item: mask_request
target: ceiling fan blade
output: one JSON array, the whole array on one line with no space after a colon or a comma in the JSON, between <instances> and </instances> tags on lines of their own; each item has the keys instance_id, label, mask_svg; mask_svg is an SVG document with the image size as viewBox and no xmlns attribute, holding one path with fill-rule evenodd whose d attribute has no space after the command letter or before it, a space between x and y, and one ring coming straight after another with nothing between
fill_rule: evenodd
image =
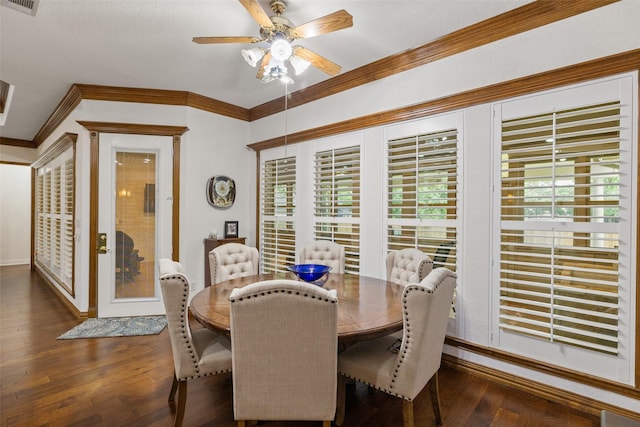
<instances>
[{"instance_id":1,"label":"ceiling fan blade","mask_svg":"<svg viewBox=\"0 0 640 427\"><path fill-rule=\"evenodd\" d=\"M353 19L351 15L344 10L341 10L298 26L292 30L292 35L296 38L308 38L336 31L353 26Z\"/></svg>"},{"instance_id":2,"label":"ceiling fan blade","mask_svg":"<svg viewBox=\"0 0 640 427\"><path fill-rule=\"evenodd\" d=\"M244 37L193 37L192 41L199 44L206 44L229 43L255 43L261 41L261 39L255 37L248 36Z\"/></svg>"},{"instance_id":3,"label":"ceiling fan blade","mask_svg":"<svg viewBox=\"0 0 640 427\"><path fill-rule=\"evenodd\" d=\"M245 8L253 18L262 28L266 28L273 29L274 26L269 17L262 7L260 5L257 0L239 0L240 2Z\"/></svg>"},{"instance_id":4,"label":"ceiling fan blade","mask_svg":"<svg viewBox=\"0 0 640 427\"><path fill-rule=\"evenodd\" d=\"M261 63L260 63L256 77L261 80L264 76L265 68L269 63L271 58L271 52L270 50L265 53L265 54L262 59Z\"/></svg>"},{"instance_id":5,"label":"ceiling fan blade","mask_svg":"<svg viewBox=\"0 0 640 427\"><path fill-rule=\"evenodd\" d=\"M295 54L301 58L309 62L317 68L326 73L332 76L336 75L340 72L341 66L337 65L326 58L317 54L310 50L300 46L296 46Z\"/></svg>"}]
</instances>

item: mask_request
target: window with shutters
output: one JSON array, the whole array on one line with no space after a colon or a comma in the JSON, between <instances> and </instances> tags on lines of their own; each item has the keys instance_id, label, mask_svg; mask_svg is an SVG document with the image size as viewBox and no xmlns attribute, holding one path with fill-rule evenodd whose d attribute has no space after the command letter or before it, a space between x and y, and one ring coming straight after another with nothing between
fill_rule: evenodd
<instances>
[{"instance_id":1,"label":"window with shutters","mask_svg":"<svg viewBox=\"0 0 640 427\"><path fill-rule=\"evenodd\" d=\"M435 267L443 266L456 271L459 194L459 115L453 114L444 120L424 121L422 126L406 127L398 126L387 137L387 175L386 179L387 193L387 251L416 248L426 253L434 262Z\"/></svg>"},{"instance_id":2,"label":"window with shutters","mask_svg":"<svg viewBox=\"0 0 640 427\"><path fill-rule=\"evenodd\" d=\"M35 264L43 270L58 284L73 296L74 222L75 161L73 143L75 139L64 137L56 144L33 165L36 170L35 201Z\"/></svg>"},{"instance_id":3,"label":"window with shutters","mask_svg":"<svg viewBox=\"0 0 640 427\"><path fill-rule=\"evenodd\" d=\"M268 160L262 163L261 192L261 241L260 250L262 271L266 273L270 272L285 271L287 265L296 264L295 229L296 184L296 160L294 156L272 160Z\"/></svg>"},{"instance_id":4,"label":"window with shutters","mask_svg":"<svg viewBox=\"0 0 640 427\"><path fill-rule=\"evenodd\" d=\"M329 240L345 246L345 273L358 273L360 262L360 166L361 160L360 145L343 148L315 152L315 199L314 203L315 209L314 234L315 240Z\"/></svg>"},{"instance_id":5,"label":"window with shutters","mask_svg":"<svg viewBox=\"0 0 640 427\"><path fill-rule=\"evenodd\" d=\"M629 228L636 184L631 173L635 156L631 155L629 103L620 97L620 84L614 81L591 86L591 96L583 96L583 88L566 89L566 93L555 93L535 99L495 107L499 132L499 188L495 189L499 211L499 224L496 244L498 261L493 282L498 284L496 322L499 328L500 344L508 345L520 341L517 336L547 343L545 359L551 354L557 356L556 361L572 368L581 363L589 372L598 373L597 365L614 357L623 360L629 357L628 303L632 284L629 272L632 242Z\"/></svg>"}]
</instances>

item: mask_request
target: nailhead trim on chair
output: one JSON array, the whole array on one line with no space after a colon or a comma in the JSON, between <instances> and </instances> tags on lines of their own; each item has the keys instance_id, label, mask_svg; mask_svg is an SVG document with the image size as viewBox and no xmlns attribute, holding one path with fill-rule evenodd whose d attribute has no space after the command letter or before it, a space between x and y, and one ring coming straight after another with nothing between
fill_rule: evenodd
<instances>
[{"instance_id":1,"label":"nailhead trim on chair","mask_svg":"<svg viewBox=\"0 0 640 427\"><path fill-rule=\"evenodd\" d=\"M231 369L222 370L204 374L201 374L199 369L198 360L192 346L189 342L187 331L187 324L185 320L186 307L186 303L188 299L189 285L183 276L168 276L170 277L165 277L161 280L172 280L179 279L183 284L183 291L182 308L180 316L181 328L181 337L191 355L192 362L197 373L197 375L189 376L182 378L178 378L178 381L182 381L190 379L201 378L199 377L214 375L222 373L231 372Z\"/></svg>"},{"instance_id":2,"label":"nailhead trim on chair","mask_svg":"<svg viewBox=\"0 0 640 427\"><path fill-rule=\"evenodd\" d=\"M256 298L259 296L265 296L272 293L282 293L293 294L294 292L290 290L279 290L275 289L277 290L263 291L259 292L258 294L248 295L244 297L235 298L230 300L231 304L238 301L242 301L244 299ZM306 297L310 297L313 299L318 299L322 300L326 302L335 303L335 301L327 298L319 298L315 295L311 295L311 296L307 293L303 293L302 296ZM295 295L301 295L301 291L295 291Z\"/></svg>"},{"instance_id":3,"label":"nailhead trim on chair","mask_svg":"<svg viewBox=\"0 0 640 427\"><path fill-rule=\"evenodd\" d=\"M394 387L398 372L400 368L406 357L407 350L411 343L411 322L409 318L409 313L407 307L407 301L406 297L408 293L414 291L418 291L430 293L433 293L444 280L446 278L442 278L440 282L436 283L433 289L427 289L421 286L420 287L412 286L407 287L403 297L403 307L405 315L407 320L406 327L406 342L404 348L404 350L398 359L397 365L394 369L393 379L391 381L390 388ZM405 400L411 400L407 398L403 397Z\"/></svg>"},{"instance_id":4,"label":"nailhead trim on chair","mask_svg":"<svg viewBox=\"0 0 640 427\"><path fill-rule=\"evenodd\" d=\"M364 381L358 378L342 373L339 374L363 383L366 385L403 399L411 402L413 399L398 393L392 390L397 377L400 366L404 362L411 338L411 327L408 314L406 296L410 291L420 291L422 292L433 293L446 278L445 276L440 282L436 283L433 289L427 289L421 286L419 287L408 285L402 301L403 305L404 313L407 319L406 333L407 337L405 348L399 358L393 373L391 383L388 389L382 388Z\"/></svg>"}]
</instances>

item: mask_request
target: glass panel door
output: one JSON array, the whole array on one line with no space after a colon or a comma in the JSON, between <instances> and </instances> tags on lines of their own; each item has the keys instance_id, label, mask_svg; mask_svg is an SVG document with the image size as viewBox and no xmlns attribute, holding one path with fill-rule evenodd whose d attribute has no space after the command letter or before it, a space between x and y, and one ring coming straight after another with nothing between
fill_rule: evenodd
<instances>
[{"instance_id":1,"label":"glass panel door","mask_svg":"<svg viewBox=\"0 0 640 427\"><path fill-rule=\"evenodd\" d=\"M162 302L156 263L160 257L171 257L172 197L172 137L113 134L100 134L98 231L107 238L104 248L98 256L98 317L111 317L164 314L164 306Z\"/></svg>"}]
</instances>

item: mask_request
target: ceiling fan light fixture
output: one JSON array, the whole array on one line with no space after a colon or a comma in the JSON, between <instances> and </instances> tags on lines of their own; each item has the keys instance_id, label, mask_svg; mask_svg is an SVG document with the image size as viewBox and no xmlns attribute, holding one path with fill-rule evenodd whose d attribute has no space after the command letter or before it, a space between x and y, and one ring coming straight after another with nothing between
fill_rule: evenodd
<instances>
[{"instance_id":1,"label":"ceiling fan light fixture","mask_svg":"<svg viewBox=\"0 0 640 427\"><path fill-rule=\"evenodd\" d=\"M241 54L244 59L250 66L255 67L260 59L264 56L265 48L255 47L254 48L241 50Z\"/></svg>"},{"instance_id":2,"label":"ceiling fan light fixture","mask_svg":"<svg viewBox=\"0 0 640 427\"><path fill-rule=\"evenodd\" d=\"M300 57L296 55L294 55L289 58L289 60L295 71L295 74L298 75L302 73L310 66L310 62L305 60Z\"/></svg>"},{"instance_id":3,"label":"ceiling fan light fixture","mask_svg":"<svg viewBox=\"0 0 640 427\"><path fill-rule=\"evenodd\" d=\"M271 53L273 58L277 60L282 61L289 59L291 55L293 50L291 44L287 40L283 39L278 39L273 42L271 46Z\"/></svg>"}]
</instances>

